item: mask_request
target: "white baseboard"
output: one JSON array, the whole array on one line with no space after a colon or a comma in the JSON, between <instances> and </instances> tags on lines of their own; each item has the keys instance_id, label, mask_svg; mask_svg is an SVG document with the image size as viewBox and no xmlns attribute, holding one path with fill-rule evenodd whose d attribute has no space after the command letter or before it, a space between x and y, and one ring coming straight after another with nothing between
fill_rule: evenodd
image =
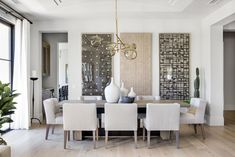
<instances>
[{"instance_id":1,"label":"white baseboard","mask_svg":"<svg viewBox=\"0 0 235 157\"><path fill-rule=\"evenodd\" d=\"M205 115L206 119L206 123L210 126L224 126L224 117L222 116L217 116Z\"/></svg>"},{"instance_id":2,"label":"white baseboard","mask_svg":"<svg viewBox=\"0 0 235 157\"><path fill-rule=\"evenodd\" d=\"M235 110L235 104L231 105L224 105L224 110L227 111Z\"/></svg>"}]
</instances>

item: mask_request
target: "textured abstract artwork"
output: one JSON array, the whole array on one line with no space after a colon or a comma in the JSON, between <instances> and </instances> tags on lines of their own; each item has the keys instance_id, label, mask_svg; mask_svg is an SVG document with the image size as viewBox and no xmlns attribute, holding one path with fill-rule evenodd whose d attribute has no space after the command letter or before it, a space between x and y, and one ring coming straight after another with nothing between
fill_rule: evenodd
<instances>
[{"instance_id":1,"label":"textured abstract artwork","mask_svg":"<svg viewBox=\"0 0 235 157\"><path fill-rule=\"evenodd\" d=\"M104 89L109 81L112 75L112 59L108 52L106 48L107 43L111 42L113 38L113 34L82 34L82 78L83 82L82 91L82 95L102 95L104 98Z\"/></svg>"},{"instance_id":2,"label":"textured abstract artwork","mask_svg":"<svg viewBox=\"0 0 235 157\"><path fill-rule=\"evenodd\" d=\"M133 87L136 94L139 95L152 95L152 34L150 33L121 33L120 35L122 40L127 43L135 43L137 48L137 58L133 60L127 60L122 52L120 55L120 79L125 83L125 87L129 89L129 91L131 87Z\"/></svg>"},{"instance_id":3,"label":"textured abstract artwork","mask_svg":"<svg viewBox=\"0 0 235 157\"><path fill-rule=\"evenodd\" d=\"M165 99L184 100L189 99L190 94L189 91L189 71L190 65L189 61L190 47L190 34L186 33L160 33L159 36L159 49L160 49L159 53L160 53L159 57L160 67L160 93L161 99Z\"/></svg>"}]
</instances>

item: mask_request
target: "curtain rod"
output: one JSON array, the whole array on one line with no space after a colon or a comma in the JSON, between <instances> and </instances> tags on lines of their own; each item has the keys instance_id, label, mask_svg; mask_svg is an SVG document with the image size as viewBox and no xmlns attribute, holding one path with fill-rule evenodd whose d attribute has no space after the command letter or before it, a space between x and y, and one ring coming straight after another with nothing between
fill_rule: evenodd
<instances>
[{"instance_id":1,"label":"curtain rod","mask_svg":"<svg viewBox=\"0 0 235 157\"><path fill-rule=\"evenodd\" d=\"M4 10L5 12L11 14L13 16L22 20L22 19L26 19L30 24L33 24L33 22L17 11L11 7L0 0L0 9Z\"/></svg>"}]
</instances>

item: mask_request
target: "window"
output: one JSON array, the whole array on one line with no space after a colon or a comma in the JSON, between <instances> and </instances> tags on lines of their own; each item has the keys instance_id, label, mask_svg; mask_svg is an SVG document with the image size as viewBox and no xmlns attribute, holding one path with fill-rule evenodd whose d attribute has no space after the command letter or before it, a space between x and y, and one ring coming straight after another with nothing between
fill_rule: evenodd
<instances>
[{"instance_id":1,"label":"window","mask_svg":"<svg viewBox=\"0 0 235 157\"><path fill-rule=\"evenodd\" d=\"M12 28L11 26L6 24L2 22L0 22L0 80L4 83L11 83L12 79L11 80L12 68L12 33Z\"/></svg>"},{"instance_id":2,"label":"window","mask_svg":"<svg viewBox=\"0 0 235 157\"><path fill-rule=\"evenodd\" d=\"M10 83L12 87L12 83L13 63L13 48L12 44L13 34L13 26L0 20L0 79L2 82L3 83ZM9 128L9 124L5 124L1 129L1 131L10 129Z\"/></svg>"}]
</instances>

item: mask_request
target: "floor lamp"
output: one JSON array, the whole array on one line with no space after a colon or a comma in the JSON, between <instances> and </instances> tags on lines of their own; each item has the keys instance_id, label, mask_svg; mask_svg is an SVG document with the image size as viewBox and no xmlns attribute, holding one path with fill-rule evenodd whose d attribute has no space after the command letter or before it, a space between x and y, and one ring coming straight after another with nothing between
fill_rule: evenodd
<instances>
[{"instance_id":1,"label":"floor lamp","mask_svg":"<svg viewBox=\"0 0 235 157\"><path fill-rule=\"evenodd\" d=\"M33 74L31 78L30 76L30 80L34 81L33 82L33 87L32 100L32 112L31 123L32 125L32 121L35 120L37 120L41 125L41 121L37 118L34 117L34 82L39 79L36 77L35 76L36 74L34 70L32 73Z\"/></svg>"}]
</instances>

